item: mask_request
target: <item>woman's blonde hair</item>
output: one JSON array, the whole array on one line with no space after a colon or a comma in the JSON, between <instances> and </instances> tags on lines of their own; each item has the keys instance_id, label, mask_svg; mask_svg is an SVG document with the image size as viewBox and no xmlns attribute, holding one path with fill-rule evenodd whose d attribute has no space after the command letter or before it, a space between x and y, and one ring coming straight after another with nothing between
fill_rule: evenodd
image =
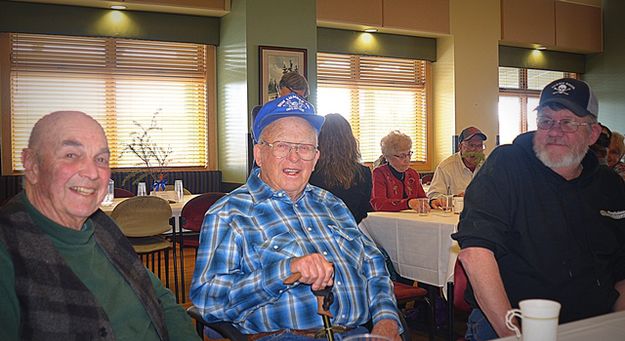
<instances>
[{"instance_id":1,"label":"woman's blonde hair","mask_svg":"<svg viewBox=\"0 0 625 341\"><path fill-rule=\"evenodd\" d=\"M374 162L374 166L378 166L382 164L387 163L387 157L391 156L404 151L412 149L412 142L411 138L407 135L403 133L398 130L394 130L382 138L380 143L382 155Z\"/></svg>"},{"instance_id":2,"label":"woman's blonde hair","mask_svg":"<svg viewBox=\"0 0 625 341\"><path fill-rule=\"evenodd\" d=\"M615 143L616 143L620 157L619 160L623 159L622 158L625 153L625 149L624 136L620 133L616 132L612 132L610 144Z\"/></svg>"}]
</instances>

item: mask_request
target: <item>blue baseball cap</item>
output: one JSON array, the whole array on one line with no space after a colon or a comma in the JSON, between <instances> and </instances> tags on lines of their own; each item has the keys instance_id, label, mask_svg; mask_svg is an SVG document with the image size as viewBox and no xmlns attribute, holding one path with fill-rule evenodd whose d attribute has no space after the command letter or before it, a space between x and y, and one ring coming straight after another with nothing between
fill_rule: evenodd
<instances>
[{"instance_id":1,"label":"blue baseball cap","mask_svg":"<svg viewBox=\"0 0 625 341\"><path fill-rule=\"evenodd\" d=\"M541 93L538 107L535 109L538 109L550 103L557 103L562 105L571 111L576 115L580 117L591 115L598 118L598 103L595 95L589 85L585 81L569 78L563 78L553 81L545 86Z\"/></svg>"},{"instance_id":2,"label":"blue baseball cap","mask_svg":"<svg viewBox=\"0 0 625 341\"><path fill-rule=\"evenodd\" d=\"M295 93L291 93L278 98L263 105L258 112L255 117L252 131L255 143L258 143L263 129L273 122L279 119L293 116L302 118L308 121L318 134L324 122L324 117L316 114L313 105Z\"/></svg>"}]
</instances>

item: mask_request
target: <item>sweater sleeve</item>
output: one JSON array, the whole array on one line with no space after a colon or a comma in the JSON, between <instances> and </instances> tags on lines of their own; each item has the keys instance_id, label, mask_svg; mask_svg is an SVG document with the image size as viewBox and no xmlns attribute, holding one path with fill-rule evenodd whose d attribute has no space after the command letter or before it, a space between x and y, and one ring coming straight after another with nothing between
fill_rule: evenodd
<instances>
[{"instance_id":1,"label":"sweater sleeve","mask_svg":"<svg viewBox=\"0 0 625 341\"><path fill-rule=\"evenodd\" d=\"M151 282L162 308L165 316L165 320L170 340L201 340L194 329L193 322L181 305L177 304L174 296L171 291L163 287L162 283L150 270L148 272Z\"/></svg>"},{"instance_id":2,"label":"sweater sleeve","mask_svg":"<svg viewBox=\"0 0 625 341\"><path fill-rule=\"evenodd\" d=\"M388 183L382 169L379 167L373 170L373 185L370 203L374 211L400 211L408 208L408 199L396 198L390 198L387 193L389 193L388 187L393 185Z\"/></svg>"}]
</instances>

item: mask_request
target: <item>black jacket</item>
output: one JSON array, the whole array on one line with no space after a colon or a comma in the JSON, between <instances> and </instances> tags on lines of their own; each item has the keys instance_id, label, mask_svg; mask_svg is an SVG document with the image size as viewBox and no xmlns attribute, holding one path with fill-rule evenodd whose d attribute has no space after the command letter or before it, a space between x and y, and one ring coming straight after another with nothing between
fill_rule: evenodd
<instances>
[{"instance_id":1,"label":"black jacket","mask_svg":"<svg viewBox=\"0 0 625 341\"><path fill-rule=\"evenodd\" d=\"M568 181L544 165L535 155L533 148L533 133L526 133L516 138L512 145L504 145L494 150L466 190L464 210L460 218L459 232L452 236L463 247L485 247L494 252L505 288L512 305L518 306L518 301L529 298L545 298L558 301L562 304L560 323L610 312L619 293L614 289L615 282L625 279L625 184L617 174L598 165L596 157L590 151L582 161L583 171L578 178ZM473 306L477 307L470 286L465 296Z\"/></svg>"}]
</instances>

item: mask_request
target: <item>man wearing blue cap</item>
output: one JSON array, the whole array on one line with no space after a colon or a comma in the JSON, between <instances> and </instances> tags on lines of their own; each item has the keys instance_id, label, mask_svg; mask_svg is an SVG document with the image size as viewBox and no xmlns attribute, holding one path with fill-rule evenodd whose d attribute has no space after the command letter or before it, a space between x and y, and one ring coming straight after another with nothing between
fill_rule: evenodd
<instances>
[{"instance_id":1,"label":"man wearing blue cap","mask_svg":"<svg viewBox=\"0 0 625 341\"><path fill-rule=\"evenodd\" d=\"M321 317L317 313L317 301L311 290L330 288L335 300L330 306L334 331L343 336L368 332L362 325L371 319L374 325L372 332L395 340L399 338L400 325L391 283L382 255L371 241L360 232L350 212L343 202L329 192L307 183L318 158L317 136L325 118L316 114L312 105L296 94L292 93L267 103L260 109L253 123L254 157L259 167L253 169L245 185L235 190L212 206L207 213L202 227L201 240L191 291L191 299L207 321L231 321L251 340L284 338L309 339L318 335L323 326ZM284 284L284 280L296 272L302 276L293 284Z\"/></svg>"},{"instance_id":2,"label":"man wearing blue cap","mask_svg":"<svg viewBox=\"0 0 625 341\"><path fill-rule=\"evenodd\" d=\"M517 136L512 145L500 146L493 151L467 189L457 234L451 235L462 247L459 257L471 283L464 296L474 308L468 320L467 340L484 340L515 334L505 326L506 311L517 306L521 300L537 298L561 302L559 323L567 322L625 309L625 183L617 174L604 167L600 167L596 157L587 147L596 141L602 129L597 123L598 108L596 99L588 84L580 80L564 78L552 82L543 89L537 110L537 130Z\"/></svg>"}]
</instances>

